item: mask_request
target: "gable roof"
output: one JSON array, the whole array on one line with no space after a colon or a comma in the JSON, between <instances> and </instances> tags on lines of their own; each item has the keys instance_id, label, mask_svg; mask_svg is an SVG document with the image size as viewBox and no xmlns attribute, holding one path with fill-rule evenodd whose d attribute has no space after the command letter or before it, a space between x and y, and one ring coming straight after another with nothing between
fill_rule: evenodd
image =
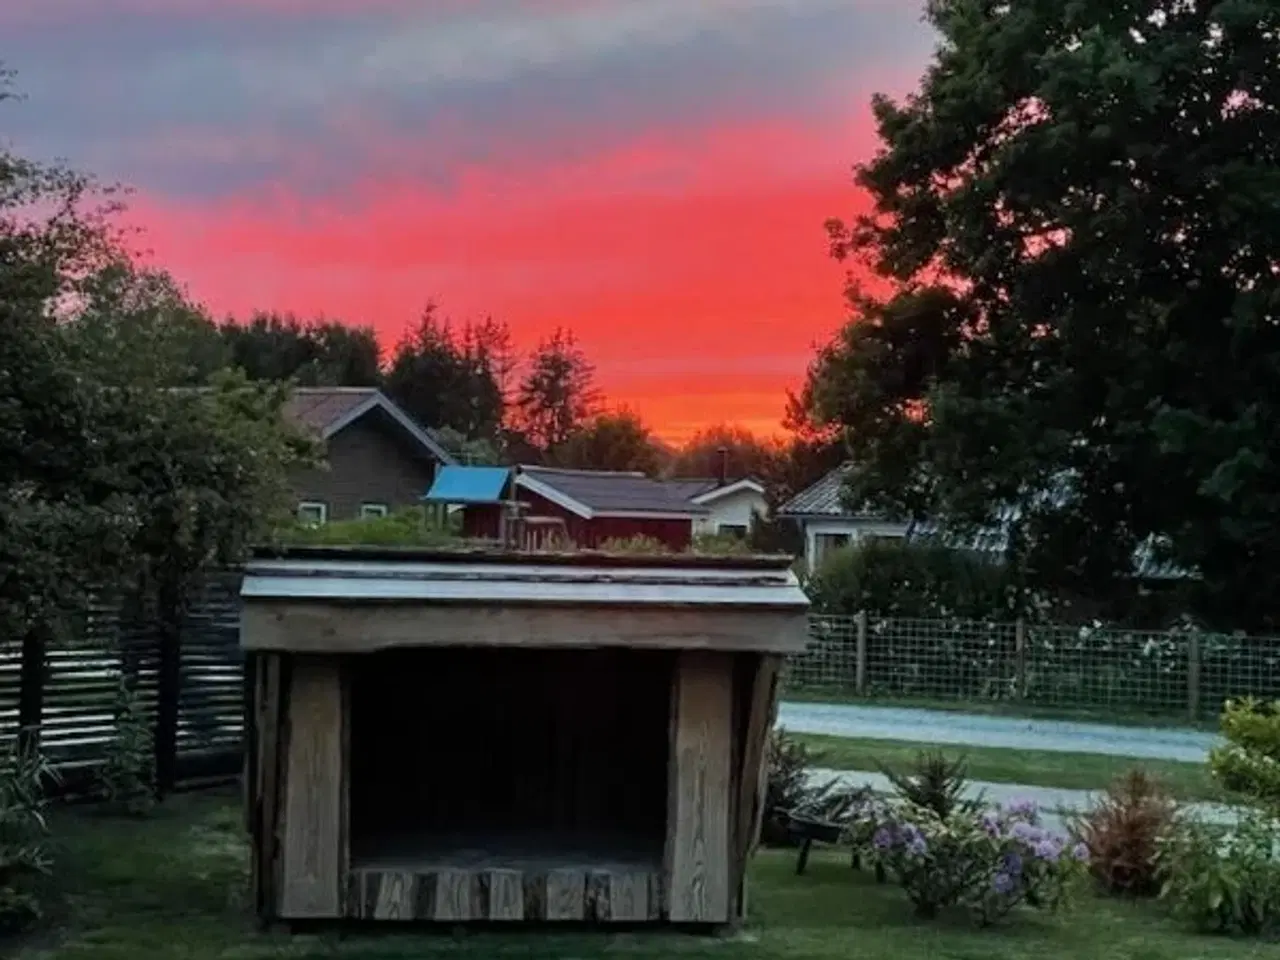
<instances>
[{"instance_id":1,"label":"gable roof","mask_svg":"<svg viewBox=\"0 0 1280 960\"><path fill-rule=\"evenodd\" d=\"M375 410L382 412L441 464L453 465L456 460L428 430L419 425L408 414L375 387L305 387L294 390L285 405L285 415L301 426L317 433L323 439L327 439Z\"/></svg>"},{"instance_id":2,"label":"gable roof","mask_svg":"<svg viewBox=\"0 0 1280 960\"><path fill-rule=\"evenodd\" d=\"M798 493L780 507L777 512L779 516L803 517L837 517L842 518L871 517L876 515L869 511L850 511L843 502L842 493L844 483L852 464L844 463L829 472L816 482Z\"/></svg>"},{"instance_id":3,"label":"gable roof","mask_svg":"<svg viewBox=\"0 0 1280 960\"><path fill-rule=\"evenodd\" d=\"M663 481L678 497L700 505L708 504L723 497L745 491L750 491L763 495L765 491L764 485L752 477L745 477L722 484L716 478L674 478Z\"/></svg>"},{"instance_id":4,"label":"gable roof","mask_svg":"<svg viewBox=\"0 0 1280 960\"><path fill-rule=\"evenodd\" d=\"M516 484L585 519L604 516L611 517L690 518L708 513L707 509L695 504L665 483L636 472L577 470L520 465L517 469Z\"/></svg>"}]
</instances>

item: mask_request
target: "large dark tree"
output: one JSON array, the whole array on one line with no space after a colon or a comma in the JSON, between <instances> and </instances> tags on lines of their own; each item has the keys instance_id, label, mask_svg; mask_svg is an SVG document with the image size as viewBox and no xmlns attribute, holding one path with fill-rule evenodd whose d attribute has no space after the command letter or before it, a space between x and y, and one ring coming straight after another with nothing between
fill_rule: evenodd
<instances>
[{"instance_id":1,"label":"large dark tree","mask_svg":"<svg viewBox=\"0 0 1280 960\"><path fill-rule=\"evenodd\" d=\"M597 412L601 396L595 386L594 368L570 330L558 329L540 343L528 362L528 368L520 384L516 402L519 428L526 438L544 451L553 450L563 444Z\"/></svg>"},{"instance_id":2,"label":"large dark tree","mask_svg":"<svg viewBox=\"0 0 1280 960\"><path fill-rule=\"evenodd\" d=\"M397 345L386 374L386 389L393 399L424 425L434 428L449 428L466 440L495 440L504 415L504 400L498 378L508 360L502 351L509 350L509 340L503 326L490 322L458 328L442 316L434 303L429 303L419 320Z\"/></svg>"},{"instance_id":3,"label":"large dark tree","mask_svg":"<svg viewBox=\"0 0 1280 960\"><path fill-rule=\"evenodd\" d=\"M1131 574L1133 549L1153 534L1166 540L1171 558L1202 575L1204 611L1237 614L1240 626L1276 626L1280 609L1280 322L1280 7L1270 0L1082 0L1075 2L931 0L926 13L942 41L918 92L899 104L878 97L873 105L883 149L856 174L874 203L871 214L831 228L836 255L858 258L894 291L882 297L854 295L855 319L816 360L802 401L813 423L839 428L857 464L848 493L908 513L933 511L956 523L990 521L1001 502L1018 503L1024 516L1015 538L1031 574L1100 591Z\"/></svg>"}]
</instances>

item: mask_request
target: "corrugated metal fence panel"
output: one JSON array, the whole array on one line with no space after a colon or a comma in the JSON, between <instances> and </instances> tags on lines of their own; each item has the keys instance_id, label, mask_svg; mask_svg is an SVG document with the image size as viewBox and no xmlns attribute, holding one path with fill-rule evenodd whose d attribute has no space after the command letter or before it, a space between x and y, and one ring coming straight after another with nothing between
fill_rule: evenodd
<instances>
[{"instance_id":1,"label":"corrugated metal fence panel","mask_svg":"<svg viewBox=\"0 0 1280 960\"><path fill-rule=\"evenodd\" d=\"M178 754L214 751L231 754L238 764L243 737L244 700L243 659L238 637L240 608L239 592L240 576L227 574L209 579L191 603L182 636L181 681L179 700Z\"/></svg>"},{"instance_id":2,"label":"corrugated metal fence panel","mask_svg":"<svg viewBox=\"0 0 1280 960\"><path fill-rule=\"evenodd\" d=\"M41 742L46 758L55 765L101 762L115 733L114 711L122 676L131 672L142 715L154 724L158 701L159 636L154 625L124 622L116 605L98 600L81 620L76 634L58 647L48 651ZM179 777L230 776L240 771L243 733L243 658L238 645L239 594L240 574L217 574L206 581L191 599L183 629L177 748ZM21 653L11 645L0 650L0 755L7 753L17 735L21 664Z\"/></svg>"}]
</instances>

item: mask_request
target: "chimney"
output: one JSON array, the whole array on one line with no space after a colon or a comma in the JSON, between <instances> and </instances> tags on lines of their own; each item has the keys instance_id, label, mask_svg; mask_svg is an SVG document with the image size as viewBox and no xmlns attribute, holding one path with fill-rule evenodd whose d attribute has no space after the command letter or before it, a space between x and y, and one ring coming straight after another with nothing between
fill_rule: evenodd
<instances>
[{"instance_id":1,"label":"chimney","mask_svg":"<svg viewBox=\"0 0 1280 960\"><path fill-rule=\"evenodd\" d=\"M729 448L722 446L716 450L716 478L718 486L725 486L728 481L728 472Z\"/></svg>"}]
</instances>

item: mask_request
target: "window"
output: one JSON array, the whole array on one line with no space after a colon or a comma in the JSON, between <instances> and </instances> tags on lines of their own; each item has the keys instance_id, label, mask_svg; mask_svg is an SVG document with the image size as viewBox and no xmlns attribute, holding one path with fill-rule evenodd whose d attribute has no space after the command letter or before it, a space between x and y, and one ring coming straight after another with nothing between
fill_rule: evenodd
<instances>
[{"instance_id":1,"label":"window","mask_svg":"<svg viewBox=\"0 0 1280 960\"><path fill-rule=\"evenodd\" d=\"M735 537L741 539L745 539L748 534L748 528L746 525L730 524L719 524L717 530L718 534Z\"/></svg>"},{"instance_id":2,"label":"window","mask_svg":"<svg viewBox=\"0 0 1280 960\"><path fill-rule=\"evenodd\" d=\"M388 516L388 506L384 503L366 502L361 504L359 515L361 519L367 519L382 518Z\"/></svg>"},{"instance_id":3,"label":"window","mask_svg":"<svg viewBox=\"0 0 1280 960\"><path fill-rule=\"evenodd\" d=\"M297 516L300 522L312 526L319 526L327 523L327 504L319 501L301 501L297 509Z\"/></svg>"}]
</instances>

